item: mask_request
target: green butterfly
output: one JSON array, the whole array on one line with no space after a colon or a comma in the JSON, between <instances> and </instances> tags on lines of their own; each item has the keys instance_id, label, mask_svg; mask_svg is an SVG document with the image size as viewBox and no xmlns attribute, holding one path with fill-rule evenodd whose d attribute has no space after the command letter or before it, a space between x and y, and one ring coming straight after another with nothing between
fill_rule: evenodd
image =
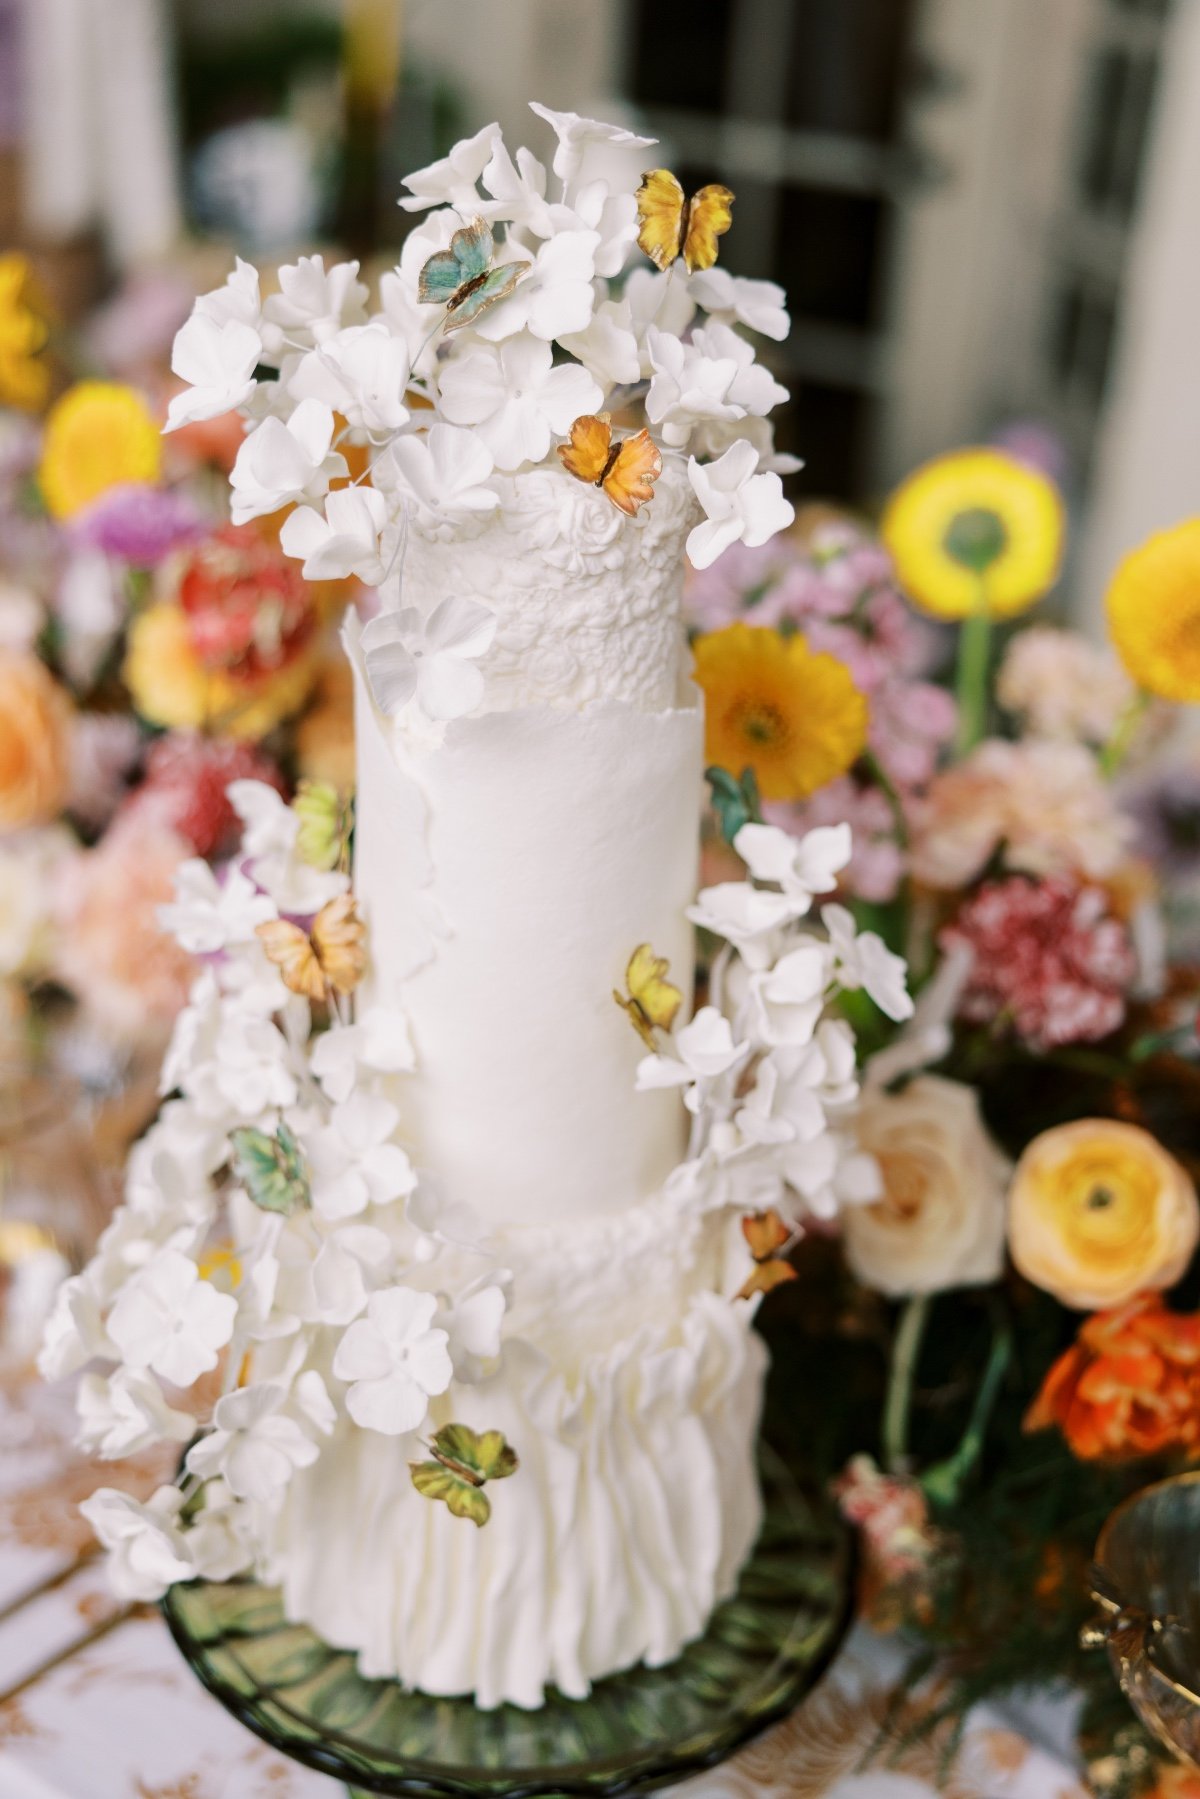
<instances>
[{"instance_id":1,"label":"green butterfly","mask_svg":"<svg viewBox=\"0 0 1200 1799\"><path fill-rule=\"evenodd\" d=\"M262 1210L288 1217L311 1204L311 1190L303 1153L295 1137L286 1124L281 1122L275 1134L270 1135L254 1127L240 1127L231 1133L234 1170L255 1206Z\"/></svg>"},{"instance_id":2,"label":"green butterfly","mask_svg":"<svg viewBox=\"0 0 1200 1799\"><path fill-rule=\"evenodd\" d=\"M501 1432L494 1430L477 1433L467 1426L451 1423L438 1431L429 1447L434 1460L410 1465L413 1484L419 1493L433 1500L443 1500L453 1516L470 1519L477 1527L484 1526L491 1514L490 1502L482 1490L488 1481L508 1478L519 1468L518 1457Z\"/></svg>"},{"instance_id":3,"label":"green butterfly","mask_svg":"<svg viewBox=\"0 0 1200 1799\"><path fill-rule=\"evenodd\" d=\"M493 234L488 224L477 217L471 224L455 232L447 250L435 252L424 264L419 274L418 299L424 303L446 303L447 311L444 328L447 333L468 326L486 309L512 292L520 278L533 265L528 261L514 261L492 268L495 247Z\"/></svg>"},{"instance_id":4,"label":"green butterfly","mask_svg":"<svg viewBox=\"0 0 1200 1799\"><path fill-rule=\"evenodd\" d=\"M292 803L292 812L301 820L294 847L303 862L317 869L328 871L347 865L353 822L353 800L343 797L332 783L301 780Z\"/></svg>"}]
</instances>

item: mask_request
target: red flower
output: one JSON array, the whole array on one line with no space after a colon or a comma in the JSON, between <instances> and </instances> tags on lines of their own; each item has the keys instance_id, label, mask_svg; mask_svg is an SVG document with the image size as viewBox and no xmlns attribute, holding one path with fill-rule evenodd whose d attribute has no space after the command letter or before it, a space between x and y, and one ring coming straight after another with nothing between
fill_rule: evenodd
<instances>
[{"instance_id":1,"label":"red flower","mask_svg":"<svg viewBox=\"0 0 1200 1799\"><path fill-rule=\"evenodd\" d=\"M236 680L255 681L288 665L309 640L317 624L314 599L297 566L251 527L228 526L219 529L193 552L185 564L179 588L179 602L187 618L189 641L201 665Z\"/></svg>"},{"instance_id":2,"label":"red flower","mask_svg":"<svg viewBox=\"0 0 1200 1799\"><path fill-rule=\"evenodd\" d=\"M1082 1460L1128 1460L1176 1450L1200 1451L1200 1314L1180 1315L1167 1309L1157 1294L1143 1295L1118 1309L1093 1315L1081 1327L1076 1344L1052 1366L1024 1422L1030 1432L1057 1425L1074 1454Z\"/></svg>"},{"instance_id":3,"label":"red flower","mask_svg":"<svg viewBox=\"0 0 1200 1799\"><path fill-rule=\"evenodd\" d=\"M954 922L941 931L938 942L944 953L969 948L973 962L959 1006L959 1017L977 1023L1010 1026L1032 1049L1045 1050L1061 1044L1099 1040L1114 1031L1125 1017L1125 996L1136 972L1136 960L1127 930L1110 912L1105 891L1061 876L1037 880L1018 875L985 884L963 906Z\"/></svg>"},{"instance_id":4,"label":"red flower","mask_svg":"<svg viewBox=\"0 0 1200 1799\"><path fill-rule=\"evenodd\" d=\"M120 815L143 819L152 814L155 821L183 838L197 855L212 859L230 851L241 825L225 791L232 781L246 779L266 782L285 795L285 782L276 764L259 750L244 742L170 733L156 742L149 753L144 781L126 801Z\"/></svg>"}]
</instances>

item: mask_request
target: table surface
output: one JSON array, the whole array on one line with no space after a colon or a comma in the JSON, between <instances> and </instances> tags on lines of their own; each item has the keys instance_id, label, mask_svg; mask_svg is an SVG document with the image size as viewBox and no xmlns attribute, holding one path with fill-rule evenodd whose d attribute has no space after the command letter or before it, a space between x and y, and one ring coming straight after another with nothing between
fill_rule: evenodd
<instances>
[{"instance_id":1,"label":"table surface","mask_svg":"<svg viewBox=\"0 0 1200 1799\"><path fill-rule=\"evenodd\" d=\"M149 1491L167 1474L167 1463L152 1455L119 1465L87 1460L70 1447L73 1411L70 1392L17 1374L0 1381L0 1799L340 1799L344 1788L272 1752L237 1723L201 1688L182 1660L156 1610L124 1606L109 1594L78 1504L99 1484ZM1064 1699L1023 1707L1018 1716L983 1708L972 1715L961 1749L946 1766L945 1739L936 1736L898 1750L922 1697L894 1701L905 1664L898 1644L855 1630L830 1674L802 1710L725 1765L672 1790L683 1799L931 1799L1087 1799L1072 1754L1072 1707Z\"/></svg>"}]
</instances>

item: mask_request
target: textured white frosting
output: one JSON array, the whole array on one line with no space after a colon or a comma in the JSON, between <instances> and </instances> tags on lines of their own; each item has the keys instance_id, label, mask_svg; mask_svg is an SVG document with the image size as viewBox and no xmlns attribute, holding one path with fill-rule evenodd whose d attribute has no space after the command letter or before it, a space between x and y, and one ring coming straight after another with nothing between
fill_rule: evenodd
<instances>
[{"instance_id":1,"label":"textured white frosting","mask_svg":"<svg viewBox=\"0 0 1200 1799\"><path fill-rule=\"evenodd\" d=\"M569 715L538 709L460 720L437 749L415 752L374 708L361 675L357 681L358 781L355 886L371 944L370 992L407 1015L417 1055L417 1071L398 1084L397 1097L416 1165L431 1171L445 1200L470 1207L489 1223L570 1222L625 1208L655 1191L681 1157L684 1119L676 1094L634 1092L640 1043L613 999L635 945L650 940L686 989L695 952L684 910L695 891L703 740L699 695L688 683L680 707L650 713L610 700Z\"/></svg>"},{"instance_id":2,"label":"textured white frosting","mask_svg":"<svg viewBox=\"0 0 1200 1799\"><path fill-rule=\"evenodd\" d=\"M569 711L606 696L648 711L673 705L683 654L681 607L684 534L697 515L696 503L682 466L668 462L650 503L631 521L601 493L557 468L544 467L491 479L503 503L476 534L447 543L412 534L406 548L403 572L404 602L426 611L449 593L479 598L495 609L499 623L494 644L480 665L487 679L486 707L493 710L540 706Z\"/></svg>"}]
</instances>

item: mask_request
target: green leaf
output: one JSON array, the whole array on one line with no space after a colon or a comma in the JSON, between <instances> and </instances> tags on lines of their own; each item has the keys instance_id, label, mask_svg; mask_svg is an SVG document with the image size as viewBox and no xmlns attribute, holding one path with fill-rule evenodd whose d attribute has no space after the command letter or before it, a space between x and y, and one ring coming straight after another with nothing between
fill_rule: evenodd
<instances>
[{"instance_id":1,"label":"green leaf","mask_svg":"<svg viewBox=\"0 0 1200 1799\"><path fill-rule=\"evenodd\" d=\"M270 1135L254 1127L240 1127L231 1133L234 1172L245 1187L251 1200L259 1209L287 1217L311 1204L311 1192L307 1168L300 1145L286 1124L281 1122L275 1134Z\"/></svg>"},{"instance_id":2,"label":"green leaf","mask_svg":"<svg viewBox=\"0 0 1200 1799\"><path fill-rule=\"evenodd\" d=\"M739 780L726 770L714 765L705 770L705 775L711 789L711 802L720 822L723 836L732 847L737 833L747 823L763 823L759 794L753 768L747 766Z\"/></svg>"},{"instance_id":3,"label":"green leaf","mask_svg":"<svg viewBox=\"0 0 1200 1799\"><path fill-rule=\"evenodd\" d=\"M468 1426L452 1423L438 1430L430 1446L434 1460L409 1465L415 1489L424 1496L445 1503L454 1516L469 1519L479 1527L486 1523L491 1513L490 1503L482 1490L488 1481L508 1478L520 1467L517 1455L500 1431L492 1430L477 1433Z\"/></svg>"}]
</instances>

